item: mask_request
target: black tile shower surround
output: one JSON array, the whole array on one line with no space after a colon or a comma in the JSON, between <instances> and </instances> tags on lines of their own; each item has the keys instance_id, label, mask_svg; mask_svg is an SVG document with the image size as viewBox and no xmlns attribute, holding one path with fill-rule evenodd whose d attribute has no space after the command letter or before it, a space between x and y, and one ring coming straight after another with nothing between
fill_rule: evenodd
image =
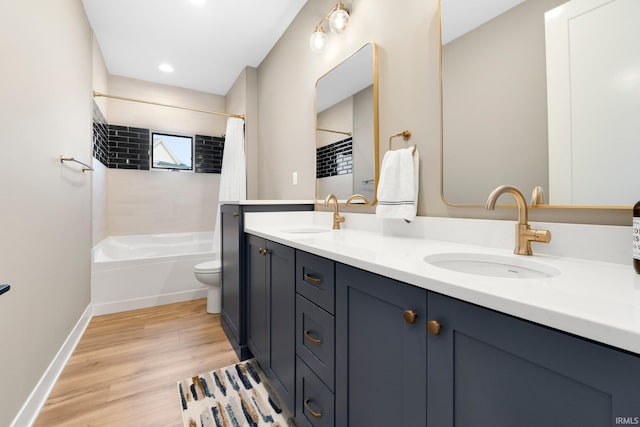
<instances>
[{"instance_id":1,"label":"black tile shower surround","mask_svg":"<svg viewBox=\"0 0 640 427\"><path fill-rule=\"evenodd\" d=\"M109 168L145 170L150 170L150 130L145 128L133 127L108 124L96 103L94 101L93 122L93 153L95 158ZM194 172L199 173L220 173L221 169L225 138L221 137L202 135L195 135L194 142Z\"/></svg>"},{"instance_id":2,"label":"black tile shower surround","mask_svg":"<svg viewBox=\"0 0 640 427\"><path fill-rule=\"evenodd\" d=\"M108 168L128 169L149 170L150 164L149 147L150 149L150 138L149 129L116 125L109 124L108 129L109 163Z\"/></svg>"},{"instance_id":3,"label":"black tile shower surround","mask_svg":"<svg viewBox=\"0 0 640 427\"><path fill-rule=\"evenodd\" d=\"M316 177L321 178L352 173L353 162L352 149L352 136L342 140L316 149Z\"/></svg>"},{"instance_id":4,"label":"black tile shower surround","mask_svg":"<svg viewBox=\"0 0 640 427\"><path fill-rule=\"evenodd\" d=\"M225 139L224 137L220 137L201 135L195 135L194 150L194 169L196 173L221 173L222 161Z\"/></svg>"}]
</instances>

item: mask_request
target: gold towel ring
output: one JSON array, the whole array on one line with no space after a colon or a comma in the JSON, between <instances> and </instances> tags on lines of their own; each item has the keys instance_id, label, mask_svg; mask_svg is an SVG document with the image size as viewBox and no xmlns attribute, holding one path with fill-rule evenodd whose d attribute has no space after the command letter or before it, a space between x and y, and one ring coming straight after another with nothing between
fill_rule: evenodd
<instances>
[{"instance_id":1,"label":"gold towel ring","mask_svg":"<svg viewBox=\"0 0 640 427\"><path fill-rule=\"evenodd\" d=\"M400 137L402 137L405 141L409 140L412 134L409 130L405 130L402 132L397 134L390 137L389 140L389 150L393 149L392 148L392 142L393 138ZM415 153L416 148L414 144L413 149L413 153Z\"/></svg>"}]
</instances>

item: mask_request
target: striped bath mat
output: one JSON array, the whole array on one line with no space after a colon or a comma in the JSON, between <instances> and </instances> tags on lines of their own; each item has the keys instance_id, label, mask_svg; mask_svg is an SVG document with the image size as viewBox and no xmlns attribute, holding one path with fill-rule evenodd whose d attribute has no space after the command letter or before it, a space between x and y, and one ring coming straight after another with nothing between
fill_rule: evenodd
<instances>
[{"instance_id":1,"label":"striped bath mat","mask_svg":"<svg viewBox=\"0 0 640 427\"><path fill-rule=\"evenodd\" d=\"M265 426L280 427L295 426L285 408L281 404L255 361L250 360L213 371L206 372L200 375L178 382L178 388L184 427L252 427Z\"/></svg>"}]
</instances>

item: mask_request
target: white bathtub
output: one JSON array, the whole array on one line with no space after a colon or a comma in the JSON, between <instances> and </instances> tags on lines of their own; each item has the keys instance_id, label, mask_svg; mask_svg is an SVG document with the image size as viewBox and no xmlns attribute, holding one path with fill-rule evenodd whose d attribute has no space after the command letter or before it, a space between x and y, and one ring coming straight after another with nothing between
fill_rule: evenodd
<instances>
[{"instance_id":1,"label":"white bathtub","mask_svg":"<svg viewBox=\"0 0 640 427\"><path fill-rule=\"evenodd\" d=\"M92 249L91 285L93 311L95 315L104 314L206 297L207 287L196 280L193 271L195 265L218 257L213 251L213 232L163 234L118 236L107 237Z\"/></svg>"}]
</instances>

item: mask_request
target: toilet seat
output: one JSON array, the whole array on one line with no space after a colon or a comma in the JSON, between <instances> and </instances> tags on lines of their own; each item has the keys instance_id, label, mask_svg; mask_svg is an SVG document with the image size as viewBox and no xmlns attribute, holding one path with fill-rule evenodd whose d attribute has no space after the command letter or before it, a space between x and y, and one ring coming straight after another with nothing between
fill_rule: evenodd
<instances>
[{"instance_id":1,"label":"toilet seat","mask_svg":"<svg viewBox=\"0 0 640 427\"><path fill-rule=\"evenodd\" d=\"M213 260L197 264L194 268L194 272L202 274L210 274L219 273L221 270L221 260Z\"/></svg>"}]
</instances>

